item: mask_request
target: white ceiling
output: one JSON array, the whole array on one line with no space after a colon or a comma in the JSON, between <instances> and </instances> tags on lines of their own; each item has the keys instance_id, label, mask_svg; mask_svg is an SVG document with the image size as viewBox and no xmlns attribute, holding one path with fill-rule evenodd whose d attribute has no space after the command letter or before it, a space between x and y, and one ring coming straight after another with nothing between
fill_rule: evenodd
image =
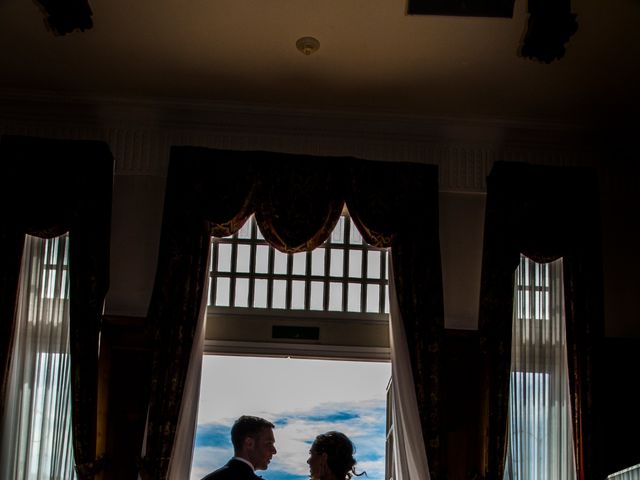
<instances>
[{"instance_id":1,"label":"white ceiling","mask_svg":"<svg viewBox=\"0 0 640 480\"><path fill-rule=\"evenodd\" d=\"M406 15L406 0L92 0L94 28L57 38L44 27L43 14L32 0L0 0L0 92L49 91L86 95L203 101L216 103L410 114L414 115L508 119L531 119L570 123L611 123L639 112L640 58L640 0L572 0L572 10L578 15L579 31L570 39L564 59L547 65L519 57L517 52L526 24L526 1L517 0L513 19ZM318 52L305 57L294 46L301 36L314 36L322 43Z\"/></svg>"}]
</instances>

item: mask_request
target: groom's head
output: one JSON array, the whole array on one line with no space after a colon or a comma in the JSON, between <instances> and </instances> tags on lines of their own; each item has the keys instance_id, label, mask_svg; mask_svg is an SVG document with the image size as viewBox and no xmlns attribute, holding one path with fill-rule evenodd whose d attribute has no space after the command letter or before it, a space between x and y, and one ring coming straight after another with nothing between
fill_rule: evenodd
<instances>
[{"instance_id":1,"label":"groom's head","mask_svg":"<svg viewBox=\"0 0 640 480\"><path fill-rule=\"evenodd\" d=\"M275 446L275 441L273 431L274 426L271 422L259 417L245 415L236 420L231 430L231 437L234 449L235 456L243 458L247 460L253 465L256 470L266 470L271 459L277 452Z\"/></svg>"}]
</instances>

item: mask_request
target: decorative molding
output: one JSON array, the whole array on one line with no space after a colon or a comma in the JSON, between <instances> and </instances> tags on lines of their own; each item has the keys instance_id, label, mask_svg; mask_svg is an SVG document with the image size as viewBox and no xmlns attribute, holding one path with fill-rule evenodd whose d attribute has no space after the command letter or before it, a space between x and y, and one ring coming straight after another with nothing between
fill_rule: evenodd
<instances>
[{"instance_id":1,"label":"decorative molding","mask_svg":"<svg viewBox=\"0 0 640 480\"><path fill-rule=\"evenodd\" d=\"M461 192L484 192L485 180L494 161L505 160L564 165L592 164L594 148L584 141L588 133L579 127L565 125L477 119L434 118L381 113L311 111L235 105L206 105L190 102L72 97L62 98L44 94L29 95L0 92L0 133L60 138L103 140L109 144L116 161L115 175L166 176L171 145L190 145L224 149L275 151L315 155L342 155L374 160L419 162L438 165L440 169L440 186L442 191Z\"/></svg>"}]
</instances>

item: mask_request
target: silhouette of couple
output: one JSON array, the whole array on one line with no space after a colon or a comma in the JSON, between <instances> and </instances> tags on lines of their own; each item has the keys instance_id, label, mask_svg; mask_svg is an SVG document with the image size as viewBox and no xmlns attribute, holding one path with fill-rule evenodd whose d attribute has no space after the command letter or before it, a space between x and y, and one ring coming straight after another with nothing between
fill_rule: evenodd
<instances>
[{"instance_id":1,"label":"silhouette of couple","mask_svg":"<svg viewBox=\"0 0 640 480\"><path fill-rule=\"evenodd\" d=\"M234 450L234 457L224 466L206 476L201 480L252 480L261 479L256 475L255 470L266 470L273 456L277 453L272 423L259 417L245 415L236 420L231 430L231 438ZM309 452L308 464L311 480L349 480L354 475L358 476L363 473L355 473L354 446L347 436L339 432L332 431L316 436Z\"/></svg>"}]
</instances>

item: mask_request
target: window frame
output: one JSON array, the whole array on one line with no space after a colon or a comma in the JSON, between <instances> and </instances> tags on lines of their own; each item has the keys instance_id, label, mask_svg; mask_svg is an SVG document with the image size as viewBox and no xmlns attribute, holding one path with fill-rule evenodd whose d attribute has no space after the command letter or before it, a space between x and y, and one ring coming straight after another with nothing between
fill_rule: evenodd
<instances>
[{"instance_id":1,"label":"window frame","mask_svg":"<svg viewBox=\"0 0 640 480\"><path fill-rule=\"evenodd\" d=\"M388 249L380 249L368 245L355 230L360 239L357 244L347 241L354 226L345 207L338 225L343 222L343 242L331 242L333 231L328 241L318 248L361 252L361 277L348 277L349 253L342 253L342 276L330 276L330 253L324 255L324 275L312 275L312 252L305 252L305 275L293 275L293 265L292 254L287 254L287 274L274 274L274 249L270 245L268 273L255 273L256 250L259 245L266 244L253 217L234 235L220 239L212 238L210 276L210 283L207 295L206 325L204 347L204 354L213 354L292 357L340 360L375 361L391 362L389 338L389 312L388 288ZM286 307L291 307L292 285L293 280L305 280L305 309L241 307L212 305L219 276L232 278L235 273L237 245L250 245L250 259L248 272L240 272L241 278L250 278L248 304L252 304L255 279L287 280ZM274 338L273 327L312 328L318 331L318 339ZM230 271L218 273L214 267L218 260L216 244L231 244ZM342 311L329 311L329 284L337 282L343 284ZM323 281L323 310L310 310L310 281ZM379 286L379 309L383 313L366 313L366 289L370 283ZM360 283L360 312L348 311L348 283ZM380 274L377 279L367 277L368 251L380 252ZM235 287L232 279L229 286L229 305L234 303ZM271 282L269 284L267 305L271 305Z\"/></svg>"}]
</instances>

